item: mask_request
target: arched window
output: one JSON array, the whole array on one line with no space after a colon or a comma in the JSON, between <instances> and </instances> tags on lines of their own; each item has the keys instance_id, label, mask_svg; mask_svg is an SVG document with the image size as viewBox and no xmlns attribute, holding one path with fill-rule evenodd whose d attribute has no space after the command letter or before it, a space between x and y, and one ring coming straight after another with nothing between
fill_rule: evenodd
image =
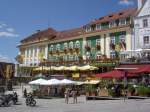
<instances>
[{"instance_id":1,"label":"arched window","mask_svg":"<svg viewBox=\"0 0 150 112\"><path fill-rule=\"evenodd\" d=\"M64 49L68 49L68 44L66 43L64 43Z\"/></svg>"},{"instance_id":2,"label":"arched window","mask_svg":"<svg viewBox=\"0 0 150 112\"><path fill-rule=\"evenodd\" d=\"M69 48L73 48L73 43L72 40L69 44Z\"/></svg>"},{"instance_id":3,"label":"arched window","mask_svg":"<svg viewBox=\"0 0 150 112\"><path fill-rule=\"evenodd\" d=\"M53 51L54 50L54 46L52 44L50 47L50 51Z\"/></svg>"},{"instance_id":4,"label":"arched window","mask_svg":"<svg viewBox=\"0 0 150 112\"><path fill-rule=\"evenodd\" d=\"M86 52L86 59L90 59L91 55L91 53L90 52Z\"/></svg>"},{"instance_id":5,"label":"arched window","mask_svg":"<svg viewBox=\"0 0 150 112\"><path fill-rule=\"evenodd\" d=\"M80 48L80 43L81 42L77 41L75 43L75 48Z\"/></svg>"},{"instance_id":6,"label":"arched window","mask_svg":"<svg viewBox=\"0 0 150 112\"><path fill-rule=\"evenodd\" d=\"M56 50L60 50L60 44L57 44L56 46Z\"/></svg>"},{"instance_id":7,"label":"arched window","mask_svg":"<svg viewBox=\"0 0 150 112\"><path fill-rule=\"evenodd\" d=\"M102 56L100 51L99 50L96 54L96 59L100 59L101 57Z\"/></svg>"}]
</instances>

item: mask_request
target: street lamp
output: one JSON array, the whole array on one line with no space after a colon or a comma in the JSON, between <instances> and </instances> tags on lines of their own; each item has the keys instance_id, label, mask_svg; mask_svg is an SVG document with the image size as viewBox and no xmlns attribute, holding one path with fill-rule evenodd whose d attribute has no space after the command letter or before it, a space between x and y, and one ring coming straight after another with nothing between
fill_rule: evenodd
<instances>
[{"instance_id":1,"label":"street lamp","mask_svg":"<svg viewBox=\"0 0 150 112\"><path fill-rule=\"evenodd\" d=\"M128 81L127 80L128 70L135 70L139 68L129 68L125 67L127 68L116 68L114 69L124 71L124 102L126 97L127 97L127 91L126 88L127 90Z\"/></svg>"}]
</instances>

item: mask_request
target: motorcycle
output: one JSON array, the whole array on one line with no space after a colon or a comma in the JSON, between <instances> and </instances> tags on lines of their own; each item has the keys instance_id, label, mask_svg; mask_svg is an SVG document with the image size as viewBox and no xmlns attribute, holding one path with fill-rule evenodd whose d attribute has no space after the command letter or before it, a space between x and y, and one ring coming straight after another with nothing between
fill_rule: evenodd
<instances>
[{"instance_id":1,"label":"motorcycle","mask_svg":"<svg viewBox=\"0 0 150 112\"><path fill-rule=\"evenodd\" d=\"M36 104L36 99L35 101L32 95L27 95L26 100L26 105L29 106L35 106Z\"/></svg>"},{"instance_id":2,"label":"motorcycle","mask_svg":"<svg viewBox=\"0 0 150 112\"><path fill-rule=\"evenodd\" d=\"M12 99L14 105L16 105L16 104L18 101L18 96L16 92L13 92Z\"/></svg>"},{"instance_id":3,"label":"motorcycle","mask_svg":"<svg viewBox=\"0 0 150 112\"><path fill-rule=\"evenodd\" d=\"M12 103L15 104L18 102L18 96L16 92L13 92L13 94L1 95L0 98L0 106L8 106L12 104Z\"/></svg>"},{"instance_id":4,"label":"motorcycle","mask_svg":"<svg viewBox=\"0 0 150 112\"><path fill-rule=\"evenodd\" d=\"M11 105L12 97L12 95L10 94L6 95L4 95L0 96L0 106L7 106Z\"/></svg>"}]
</instances>

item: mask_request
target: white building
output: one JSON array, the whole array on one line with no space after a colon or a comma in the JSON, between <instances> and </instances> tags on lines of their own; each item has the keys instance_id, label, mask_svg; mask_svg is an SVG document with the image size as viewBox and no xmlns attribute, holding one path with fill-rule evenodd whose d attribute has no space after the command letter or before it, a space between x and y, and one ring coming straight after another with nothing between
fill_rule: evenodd
<instances>
[{"instance_id":1,"label":"white building","mask_svg":"<svg viewBox=\"0 0 150 112\"><path fill-rule=\"evenodd\" d=\"M150 54L150 0L138 0L138 9L137 13L135 17L134 24L135 30L134 28L135 34L135 36L132 41L132 46L133 50L142 49L145 53L146 55Z\"/></svg>"}]
</instances>

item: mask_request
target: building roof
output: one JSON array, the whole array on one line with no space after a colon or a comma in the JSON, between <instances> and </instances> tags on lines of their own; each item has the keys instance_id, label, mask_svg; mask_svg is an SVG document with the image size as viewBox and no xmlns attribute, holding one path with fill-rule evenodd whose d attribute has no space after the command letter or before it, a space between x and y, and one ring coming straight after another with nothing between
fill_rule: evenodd
<instances>
[{"instance_id":1,"label":"building roof","mask_svg":"<svg viewBox=\"0 0 150 112\"><path fill-rule=\"evenodd\" d=\"M96 24L100 24L101 23L110 21L115 20L121 18L129 17L130 16L134 16L135 12L136 14L137 8L130 8L132 9L127 9L117 12L110 14L106 16L101 17L98 19L96 19L90 22L89 25Z\"/></svg>"},{"instance_id":2,"label":"building roof","mask_svg":"<svg viewBox=\"0 0 150 112\"><path fill-rule=\"evenodd\" d=\"M52 29L53 28L49 28L47 29L42 31L38 30L40 31L37 31L37 33L35 33L28 37L20 41L23 43L24 42L33 41L37 39L41 40L47 38L47 39L51 39L51 38L55 37L56 33L57 33L56 30Z\"/></svg>"},{"instance_id":3,"label":"building roof","mask_svg":"<svg viewBox=\"0 0 150 112\"><path fill-rule=\"evenodd\" d=\"M74 29L66 30L58 32L56 38L57 39L64 39L72 37L78 36L82 34L83 34L84 31L83 28L76 28Z\"/></svg>"},{"instance_id":4,"label":"building roof","mask_svg":"<svg viewBox=\"0 0 150 112\"><path fill-rule=\"evenodd\" d=\"M21 43L26 42L33 41L38 39L41 40L43 39L54 40L64 39L77 36L81 35L83 32L83 28L78 28L66 30L58 32L52 29L53 28L48 28L48 29L41 31L38 32L20 41L23 42Z\"/></svg>"}]
</instances>

